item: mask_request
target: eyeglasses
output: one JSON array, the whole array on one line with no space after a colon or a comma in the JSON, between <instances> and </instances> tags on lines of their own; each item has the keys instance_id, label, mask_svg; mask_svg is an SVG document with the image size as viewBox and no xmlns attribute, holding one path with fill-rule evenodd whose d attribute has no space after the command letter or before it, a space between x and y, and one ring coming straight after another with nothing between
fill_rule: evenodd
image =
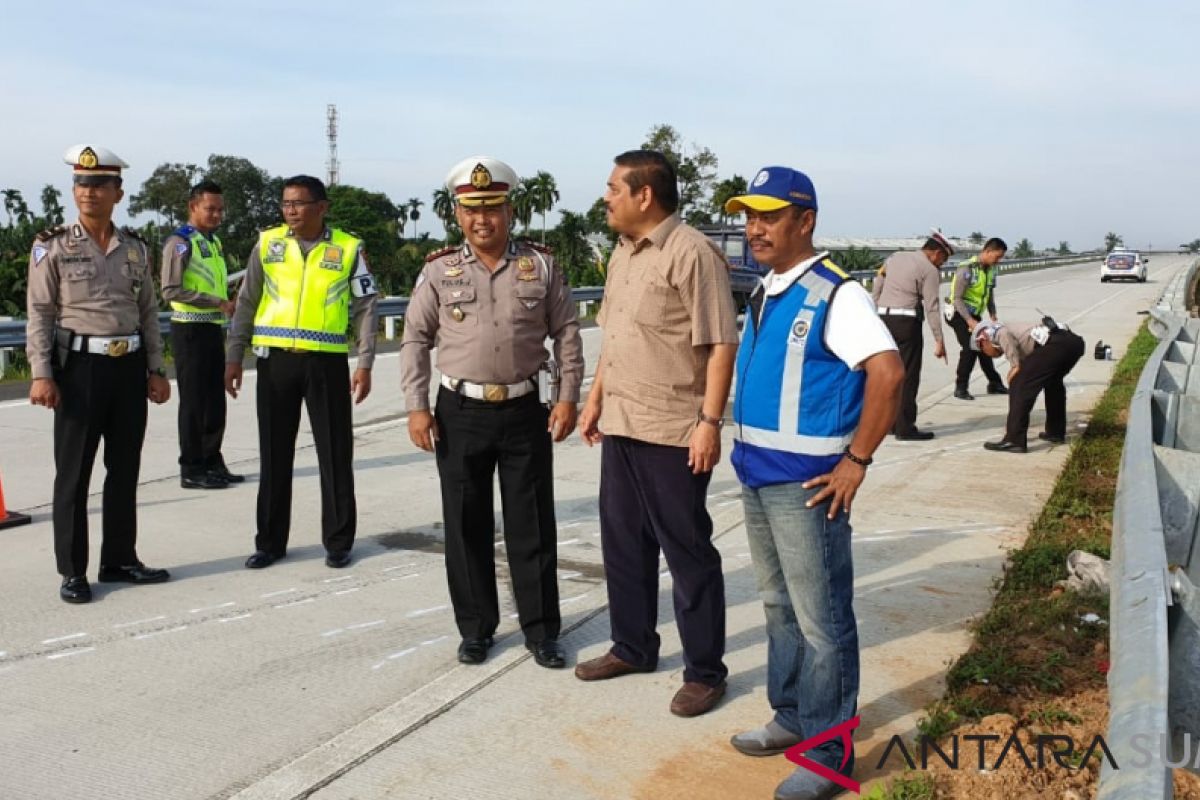
<instances>
[{"instance_id":1,"label":"eyeglasses","mask_svg":"<svg viewBox=\"0 0 1200 800\"><path fill-rule=\"evenodd\" d=\"M289 200L280 202L280 208L284 210L295 209L304 209L302 208L321 202L316 200Z\"/></svg>"}]
</instances>

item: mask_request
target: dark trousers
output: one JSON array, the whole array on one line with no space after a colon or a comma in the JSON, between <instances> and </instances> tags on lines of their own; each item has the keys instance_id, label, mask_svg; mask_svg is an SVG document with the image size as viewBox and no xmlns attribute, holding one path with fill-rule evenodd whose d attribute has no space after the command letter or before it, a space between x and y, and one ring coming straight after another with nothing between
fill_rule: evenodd
<instances>
[{"instance_id":1,"label":"dark trousers","mask_svg":"<svg viewBox=\"0 0 1200 800\"><path fill-rule=\"evenodd\" d=\"M143 350L120 357L71 352L66 365L53 373L61 399L54 418L54 450L56 470L53 493L53 530L58 572L64 576L84 576L89 558L87 507L90 479L99 442L103 439L106 475L103 489L101 566L128 566L136 563L136 494L147 416L147 361Z\"/></svg>"},{"instance_id":2,"label":"dark trousers","mask_svg":"<svg viewBox=\"0 0 1200 800\"><path fill-rule=\"evenodd\" d=\"M353 443L349 371L345 353L297 353L272 348L268 358L258 358L257 412L259 428L261 471L257 503L256 549L278 555L286 553L290 527L294 456L302 402L307 409L318 459L322 510L321 519L322 542L329 553L349 552L356 534L356 505L352 467Z\"/></svg>"},{"instance_id":3,"label":"dark trousers","mask_svg":"<svg viewBox=\"0 0 1200 800\"><path fill-rule=\"evenodd\" d=\"M171 339L176 368L179 400L178 424L181 472L189 476L222 466L221 448L226 422L226 399L223 385L224 363L224 335L221 325L212 323L171 323Z\"/></svg>"},{"instance_id":4,"label":"dark trousers","mask_svg":"<svg viewBox=\"0 0 1200 800\"><path fill-rule=\"evenodd\" d=\"M916 430L917 402L923 356L923 319L919 316L914 317L888 314L881 315L881 319L897 344L899 355L904 367L905 374L899 411L892 429L893 434L902 435L911 434Z\"/></svg>"},{"instance_id":5,"label":"dark trousers","mask_svg":"<svg viewBox=\"0 0 1200 800\"><path fill-rule=\"evenodd\" d=\"M713 524L706 508L706 494L712 473L694 475L687 464L688 448L653 444L611 434L603 439L599 504L603 559L606 574L614 655L631 664L648 667L656 665L661 641L656 631L658 614L659 550L663 553L673 580L674 611L682 642L685 681L717 686L729 672L723 661L725 646L725 597L721 558L712 542Z\"/></svg>"},{"instance_id":6,"label":"dark trousers","mask_svg":"<svg viewBox=\"0 0 1200 800\"><path fill-rule=\"evenodd\" d=\"M557 534L554 507L551 437L547 430L549 411L538 402L536 392L498 404L469 399L443 387L439 390L435 411L439 434L436 455L442 494L448 583L458 629L463 638L491 637L500 622L495 570L495 526L493 504L493 479L499 473L504 539L520 625L528 643L558 638L561 626L557 580Z\"/></svg>"},{"instance_id":7,"label":"dark trousers","mask_svg":"<svg viewBox=\"0 0 1200 800\"><path fill-rule=\"evenodd\" d=\"M971 373L977 360L988 381L989 386L1002 386L1003 382L994 365L993 359L982 353L972 349L970 345L970 332L967 321L955 311L950 323L961 349L957 365L956 376L956 389L966 390L968 386Z\"/></svg>"},{"instance_id":8,"label":"dark trousers","mask_svg":"<svg viewBox=\"0 0 1200 800\"><path fill-rule=\"evenodd\" d=\"M1073 332L1058 330L1051 334L1046 344L1035 348L1034 352L1021 362L1019 370L1010 387L1009 408L1005 440L1021 445L1026 445L1030 415L1039 393L1044 392L1046 413L1045 432L1051 436L1064 438L1066 431L1066 392L1063 380L1083 355L1085 348L1084 340Z\"/></svg>"}]
</instances>

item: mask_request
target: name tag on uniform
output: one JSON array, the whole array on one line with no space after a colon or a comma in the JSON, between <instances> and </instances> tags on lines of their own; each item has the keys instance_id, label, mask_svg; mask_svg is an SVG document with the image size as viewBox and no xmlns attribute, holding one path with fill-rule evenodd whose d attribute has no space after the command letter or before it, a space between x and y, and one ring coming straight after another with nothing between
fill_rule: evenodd
<instances>
[{"instance_id":1,"label":"name tag on uniform","mask_svg":"<svg viewBox=\"0 0 1200 800\"><path fill-rule=\"evenodd\" d=\"M211 257L212 252L206 240L201 239L198 243L198 246L200 253L203 258L207 258Z\"/></svg>"},{"instance_id":2,"label":"name tag on uniform","mask_svg":"<svg viewBox=\"0 0 1200 800\"><path fill-rule=\"evenodd\" d=\"M341 247L335 246L327 246L324 250L319 265L323 269L342 270L342 262L343 251Z\"/></svg>"}]
</instances>

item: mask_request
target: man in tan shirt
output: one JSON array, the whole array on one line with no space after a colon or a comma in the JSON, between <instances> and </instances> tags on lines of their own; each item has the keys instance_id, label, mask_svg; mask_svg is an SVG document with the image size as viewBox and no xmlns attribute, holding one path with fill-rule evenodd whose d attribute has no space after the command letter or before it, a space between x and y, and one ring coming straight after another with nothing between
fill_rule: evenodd
<instances>
[{"instance_id":1,"label":"man in tan shirt","mask_svg":"<svg viewBox=\"0 0 1200 800\"><path fill-rule=\"evenodd\" d=\"M158 583L170 578L166 570L144 567L136 553L136 493L147 418L147 398L158 405L170 399L170 385L163 370L163 352L147 244L129 228L117 229L112 222L112 211L123 196L121 170L126 164L113 153L99 146L76 145L63 156L73 168L73 198L80 212L76 222L37 234L29 261L27 352L32 372L30 403L54 410L54 446L56 469L53 494L54 543L58 569L63 578L59 597L69 603L88 603L93 597L86 575L89 554L87 502L91 472L100 440L104 441L106 476L103 498L103 538L99 576L100 582Z\"/></svg>"},{"instance_id":2,"label":"man in tan shirt","mask_svg":"<svg viewBox=\"0 0 1200 800\"><path fill-rule=\"evenodd\" d=\"M935 358L945 358L945 347L941 321L939 289L941 267L954 252L953 245L935 228L920 250L894 253L885 261L874 282L872 295L880 315L896 343L905 369L905 378L900 409L892 430L896 438L902 440L928 440L934 438L933 432L920 430L916 427L917 403L923 352L922 317L927 322L935 339L934 354Z\"/></svg>"},{"instance_id":3,"label":"man in tan shirt","mask_svg":"<svg viewBox=\"0 0 1200 800\"><path fill-rule=\"evenodd\" d=\"M419 277L407 309L401 352L402 385L409 414L409 434L416 447L436 453L442 493L448 581L461 641L457 657L464 664L484 662L500 619L494 566L493 475L499 471L505 542L517 609L527 647L542 667L563 668L567 661L558 640L561 624L558 596L552 446L573 431L584 364L576 310L566 280L546 248L510 239L513 212L508 194L519 179L510 166L481 155L463 160L450 171L445 184L455 199L455 214L467 243L431 254ZM558 398L548 407L538 393L538 376L549 357L545 339L553 339L555 360L562 366ZM435 413L429 413L430 351L436 345L440 381Z\"/></svg>"},{"instance_id":4,"label":"man in tan shirt","mask_svg":"<svg viewBox=\"0 0 1200 800\"><path fill-rule=\"evenodd\" d=\"M581 433L590 445L603 441L599 506L613 645L607 654L578 665L575 676L587 682L654 670L658 658L657 606L659 550L663 552L673 579L676 617L684 650L684 685L671 701L671 712L690 717L710 710L724 693L727 669L723 662L725 639L724 584L719 553L710 541L714 526L704 504L712 470L720 458L720 433L739 338L726 261L705 236L679 221L676 173L661 152L632 150L617 157L604 195L608 224L621 235L608 267L604 301L598 320L605 332L593 386L579 420Z\"/></svg>"}]
</instances>

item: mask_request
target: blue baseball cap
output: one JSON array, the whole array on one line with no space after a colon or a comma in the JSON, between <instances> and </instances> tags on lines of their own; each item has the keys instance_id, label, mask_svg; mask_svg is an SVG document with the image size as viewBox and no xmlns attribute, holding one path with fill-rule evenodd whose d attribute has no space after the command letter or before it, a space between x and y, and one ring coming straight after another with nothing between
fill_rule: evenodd
<instances>
[{"instance_id":1,"label":"blue baseball cap","mask_svg":"<svg viewBox=\"0 0 1200 800\"><path fill-rule=\"evenodd\" d=\"M763 212L778 210L790 205L816 210L818 206L815 189L811 180L802 172L781 166L768 166L759 170L749 187L747 194L734 197L728 200L725 205L726 213L740 213L748 209Z\"/></svg>"}]
</instances>

